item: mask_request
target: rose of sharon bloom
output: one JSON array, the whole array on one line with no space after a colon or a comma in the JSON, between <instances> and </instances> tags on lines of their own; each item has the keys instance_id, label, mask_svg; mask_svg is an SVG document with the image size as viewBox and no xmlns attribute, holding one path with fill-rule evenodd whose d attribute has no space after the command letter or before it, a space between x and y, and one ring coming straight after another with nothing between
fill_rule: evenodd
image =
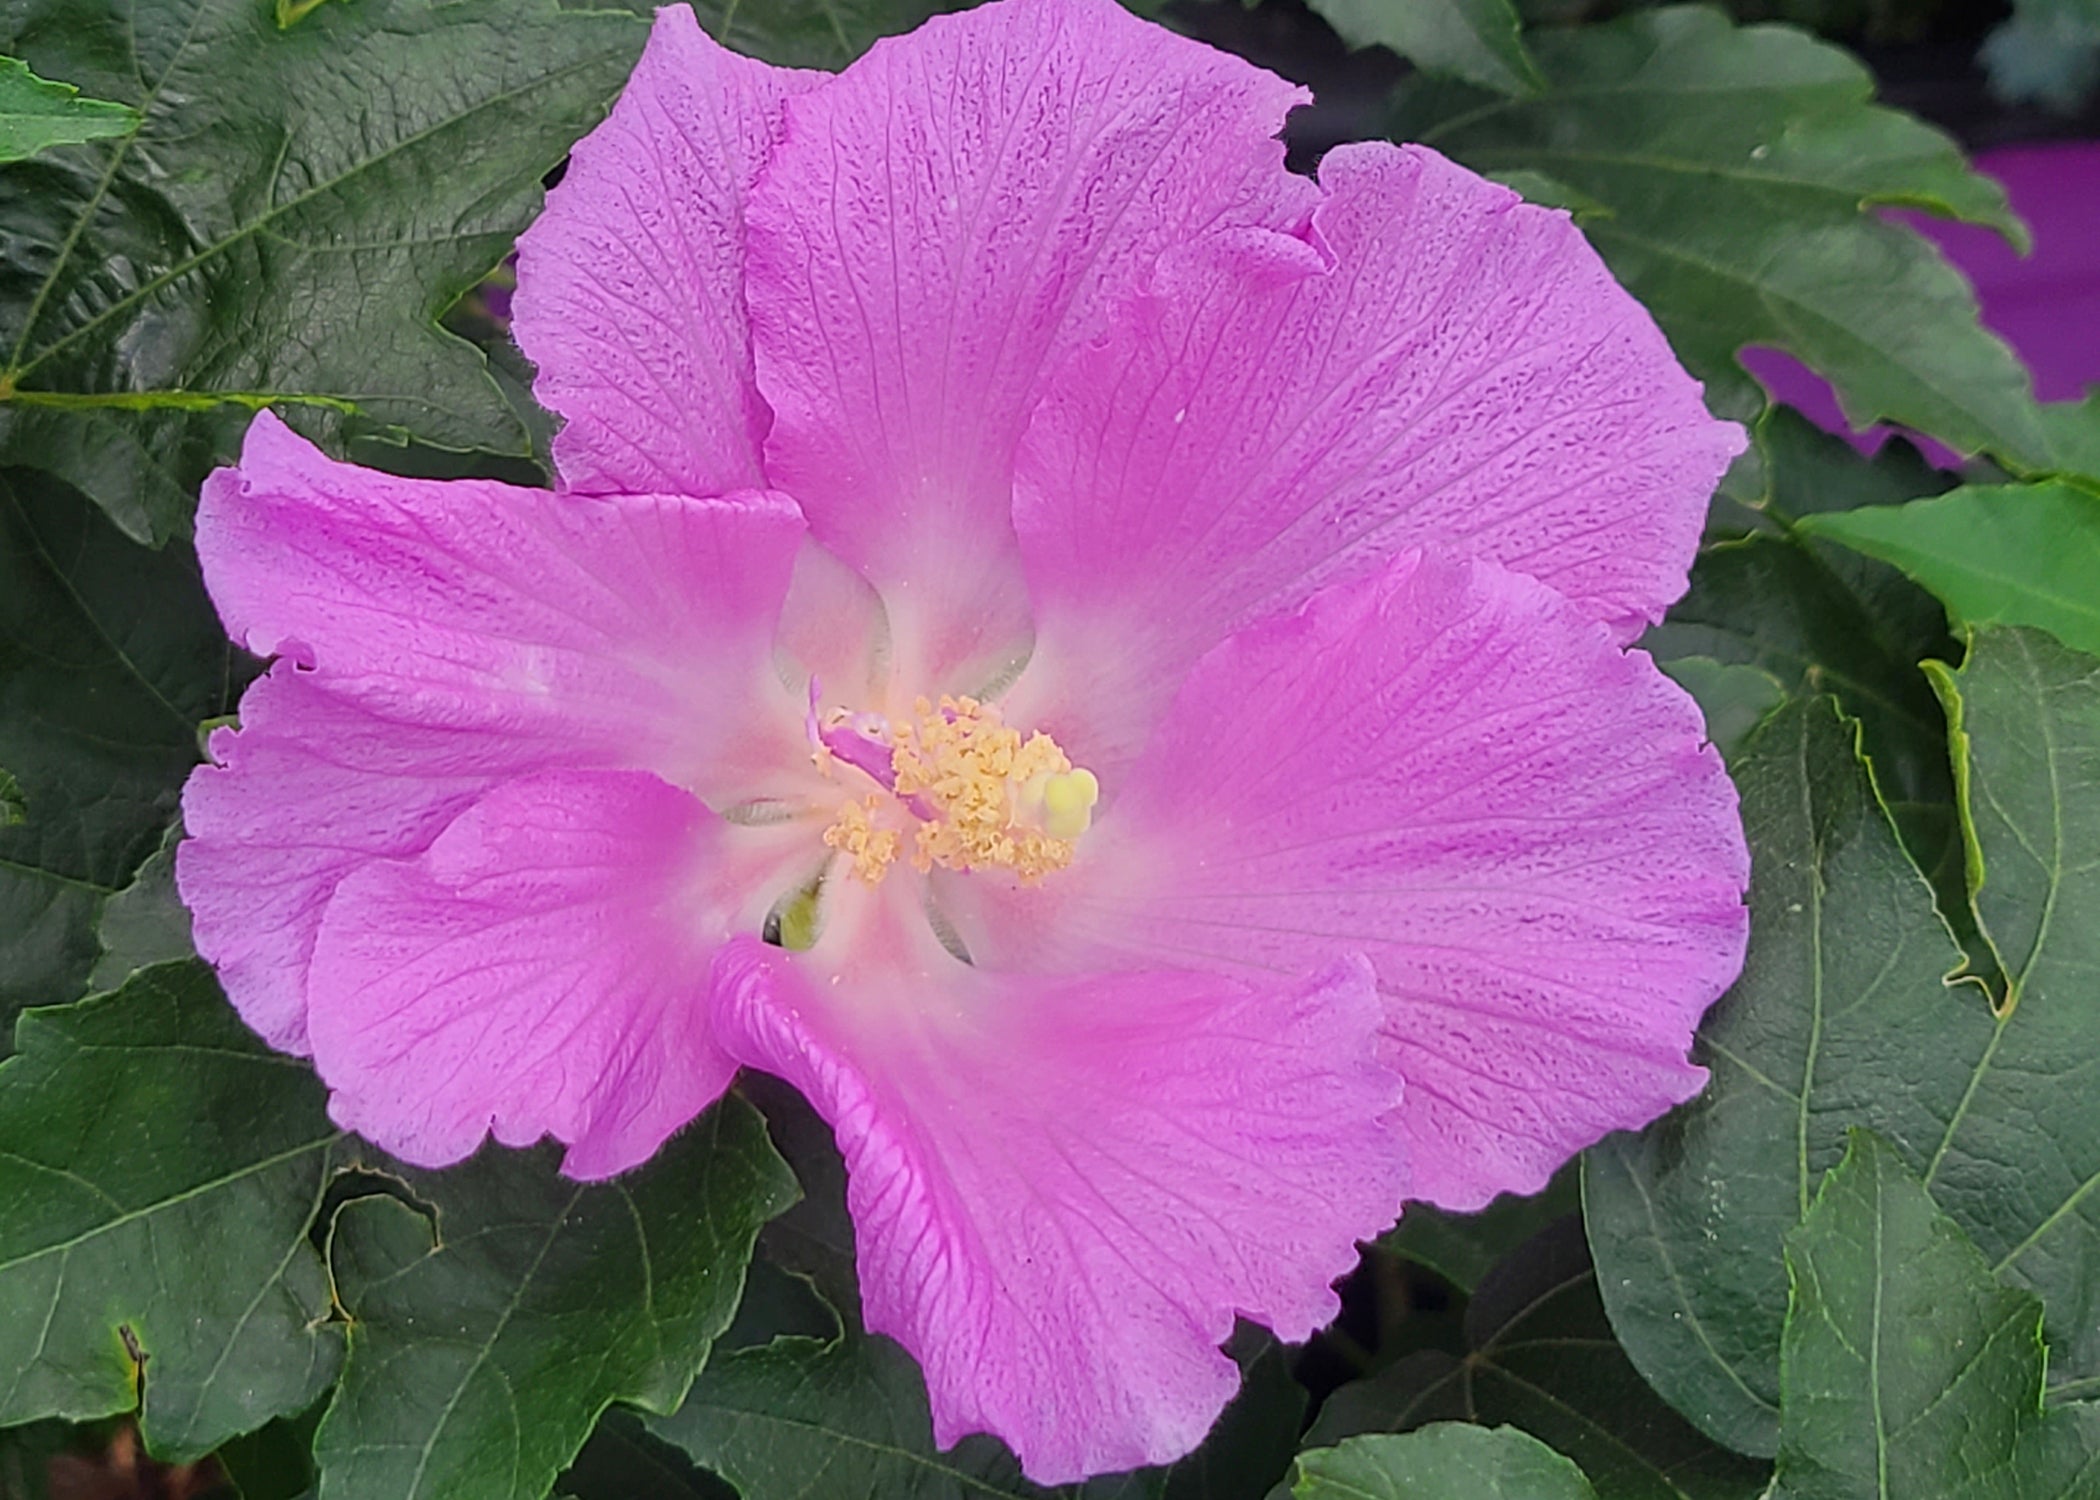
<instances>
[{"instance_id":1,"label":"rose of sharon bloom","mask_svg":"<svg viewBox=\"0 0 2100 1500\"><path fill-rule=\"evenodd\" d=\"M233 1003L274 1046L313 1056L339 1123L424 1166L553 1135L578 1179L634 1168L751 1066L790 1080L832 1123L849 1169L866 1321L919 1358L940 1443L989 1430L1042 1482L1174 1459L1196 1445L1236 1385L1220 1345L1241 1315L1300 1341L1336 1313L1332 1283L1410 1198L1463 1209L1537 1187L1578 1148L1695 1094L1691 1029L1740 966L1746 860L1733 794L1692 703L1627 642L1682 591L1709 490L1740 444L1568 222L1417 148L1343 147L1309 180L1285 172L1277 132L1300 90L1096 0L1001 0L880 45L838 77L776 70L717 48L682 5L662 11L635 77L521 244L515 327L561 429L556 492L398 478L329 461L267 413L204 490L196 531L209 587L234 637L276 660L187 788L180 885Z\"/></svg>"}]
</instances>

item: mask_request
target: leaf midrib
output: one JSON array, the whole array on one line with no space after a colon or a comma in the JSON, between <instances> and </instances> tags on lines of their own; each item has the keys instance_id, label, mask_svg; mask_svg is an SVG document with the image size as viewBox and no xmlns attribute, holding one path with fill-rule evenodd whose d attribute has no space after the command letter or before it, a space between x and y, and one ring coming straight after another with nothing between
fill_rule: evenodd
<instances>
[{"instance_id":1,"label":"leaf midrib","mask_svg":"<svg viewBox=\"0 0 2100 1500\"><path fill-rule=\"evenodd\" d=\"M124 1212L63 1241L54 1242L8 1260L0 1260L0 1275L25 1266L51 1254L66 1252L124 1227L159 1214L178 1205L209 1194L319 1150L325 1151L343 1138L341 1131L332 1131L328 1134L139 1207Z\"/></svg>"},{"instance_id":2,"label":"leaf midrib","mask_svg":"<svg viewBox=\"0 0 2100 1500\"><path fill-rule=\"evenodd\" d=\"M20 362L20 348L27 343L30 329L26 328L10 367L0 378L17 382L97 328L314 199L330 194L367 172L441 134L477 118L482 112L516 101L598 66L611 51L599 52L551 72L540 74L522 86L489 96L423 130L409 134L383 150L267 209L258 217L146 281L35 354L25 364ZM68 262L77 233L53 268L54 284Z\"/></svg>"}]
</instances>

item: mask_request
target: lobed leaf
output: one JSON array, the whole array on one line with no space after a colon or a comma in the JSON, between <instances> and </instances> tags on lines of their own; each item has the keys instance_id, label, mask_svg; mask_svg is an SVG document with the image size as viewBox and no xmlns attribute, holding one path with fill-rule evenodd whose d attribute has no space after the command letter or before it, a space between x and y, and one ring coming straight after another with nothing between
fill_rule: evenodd
<instances>
[{"instance_id":1,"label":"lobed leaf","mask_svg":"<svg viewBox=\"0 0 2100 1500\"><path fill-rule=\"evenodd\" d=\"M91 496L130 537L154 542L185 531L199 479L230 448L253 410L274 404L322 435L379 431L449 447L527 452L525 427L472 345L440 330L433 320L502 256L540 207L542 178L617 93L637 57L645 29L631 15L563 12L550 0L368 0L315 7L286 28L261 0L173 0L137 8L118 0L3 0L0 45L139 112L135 132L0 168L0 462L51 469Z\"/></svg>"},{"instance_id":2,"label":"lobed leaf","mask_svg":"<svg viewBox=\"0 0 2100 1500\"><path fill-rule=\"evenodd\" d=\"M1980 327L1970 286L1922 237L1869 211L1877 204L1905 204L2018 232L1998 185L1970 171L1954 141L1910 116L1871 104L1872 78L1850 55L1785 26L1734 27L1719 10L1684 6L1637 12L1610 23L1537 34L1534 52L1546 89L1515 100L1431 77L1402 84L1389 123L1395 138L1421 141L1483 172L1539 171L1609 211L1584 215L1584 230L1623 283L1649 307L1719 415L1753 418L1766 399L1735 356L1750 344L1783 347L1830 379L1855 427L1886 419L1931 433L1968 454L1988 450L2018 465L2048 466L2027 375L2008 347Z\"/></svg>"},{"instance_id":3,"label":"lobed leaf","mask_svg":"<svg viewBox=\"0 0 2100 1500\"><path fill-rule=\"evenodd\" d=\"M1576 1461L1604 1500L1746 1500L1761 1493L1767 1474L1765 1467L1715 1446L1660 1401L1619 1349L1598 1298L1598 1274L1591 1266L1579 1221L1571 1217L1544 1231L1484 1278L1466 1311L1467 1354L1420 1351L1373 1377L1344 1387L1328 1399L1306 1440L1309 1445L1327 1444L1361 1432L1411 1432L1432 1422L1453 1421L1514 1425Z\"/></svg>"},{"instance_id":4,"label":"lobed leaf","mask_svg":"<svg viewBox=\"0 0 2100 1500\"><path fill-rule=\"evenodd\" d=\"M1606 1306L1629 1355L1657 1390L1711 1437L1743 1452L1772 1455L1779 1438L1779 1341L1787 1301L1781 1241L1807 1210L1817 1182L1842 1154L1846 1124L1867 1116L1898 1140L1928 1140L1960 1101L1960 1077L1917 1056L1926 1047L1974 1057L1987 1044L1992 1020L1981 995L1946 991L1941 978L1961 961L1921 880L1898 843L1855 756L1856 734L1824 699L1782 709L1733 765L1752 853L1750 945L1741 979L1705 1019L1694 1055L1713 1075L1704 1095L1643 1133L1612 1138L1585 1157L1586 1221Z\"/></svg>"},{"instance_id":5,"label":"lobed leaf","mask_svg":"<svg viewBox=\"0 0 2100 1500\"><path fill-rule=\"evenodd\" d=\"M1782 1350L1785 1400L1774 1500L2042 1500L2087 1493L2100 1477L2100 1408L2043 1411L2041 1305L2035 1297L1999 1286L1974 1244L1941 1212L1895 1151L1868 1132L1854 1132L1844 1159L1824 1183L1812 1211L1787 1238L1786 1257L1793 1288Z\"/></svg>"},{"instance_id":6,"label":"lobed leaf","mask_svg":"<svg viewBox=\"0 0 2100 1500\"><path fill-rule=\"evenodd\" d=\"M344 1376L314 1440L321 1500L427 1500L540 1500L582 1448L601 1412L616 1399L661 1412L675 1410L735 1310L760 1226L791 1203L795 1186L753 1109L729 1097L678 1135L644 1169L604 1183L582 1184L558 1176L552 1147L523 1152L487 1147L470 1161L442 1172L408 1171L380 1161L369 1169L396 1173L427 1212L390 1193L356 1198L340 1208L329 1236L328 1258L337 1296L352 1320Z\"/></svg>"},{"instance_id":7,"label":"lobed leaf","mask_svg":"<svg viewBox=\"0 0 2100 1500\"><path fill-rule=\"evenodd\" d=\"M1714 1071L1707 1093L1640 1135L1607 1142L1586 1158L1586 1218L1614 1328L1654 1387L1711 1436L1749 1452L1775 1452L1780 1436L1780 1344L1785 1306L1782 1236L1807 1211L1815 1181L1838 1161L1850 1125L1880 1133L2002 1274L2042 1295L2054 1344L2050 1377L2057 1400L2100 1390L2100 1115L2090 1107L2088 1080L2100 1071L2100 1035L2089 1019L2100 950L2100 675L2100 665L2033 631L1980 631L1960 673L1937 672L1953 713L1978 918L2009 986L1995 1010L1977 985L1945 986L1938 977L1960 960L1888 826L1855 754L1856 735L1825 703L1792 706L1771 721L1735 768L1753 853L1751 946L1743 977L1702 1026L1696 1055Z\"/></svg>"},{"instance_id":8,"label":"lobed leaf","mask_svg":"<svg viewBox=\"0 0 2100 1500\"><path fill-rule=\"evenodd\" d=\"M334 1377L343 1347L321 1262L308 1239L340 1136L326 1117L321 1086L303 1062L271 1052L242 1026L202 964L186 961L145 970L115 993L21 1017L16 1055L0 1066L0 1426L55 1416L74 1420L136 1410L149 1447L163 1459L195 1459L234 1435L310 1405Z\"/></svg>"}]
</instances>

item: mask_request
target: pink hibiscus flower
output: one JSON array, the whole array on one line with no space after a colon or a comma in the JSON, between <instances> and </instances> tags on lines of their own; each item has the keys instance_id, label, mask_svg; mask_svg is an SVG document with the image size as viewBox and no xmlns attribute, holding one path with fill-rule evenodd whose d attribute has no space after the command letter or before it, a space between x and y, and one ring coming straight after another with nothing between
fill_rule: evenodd
<instances>
[{"instance_id":1,"label":"pink hibiscus flower","mask_svg":"<svg viewBox=\"0 0 2100 1500\"><path fill-rule=\"evenodd\" d=\"M1466 1209L1538 1185L1576 1149L1692 1096L1691 1028L1740 966L1746 860L1732 792L1691 702L1625 643L1682 591L1709 489L1740 444L1568 222L1421 150L1364 144L1331 153L1316 182L1286 174L1276 136L1298 89L1095 0L1002 0L880 45L838 77L780 71L720 50L682 6L663 11L635 77L521 244L515 328L562 428L558 492L401 479L331 462L267 413L203 493L196 533L210 589L234 637L277 660L187 787L180 885L233 1003L274 1046L312 1055L340 1123L425 1166L552 1134L580 1179L634 1167L750 1065L790 1080L831 1120L849 1167L866 1322L918 1356L941 1440L995 1432L1041 1482L1172 1459L1195 1446L1236 1383L1220 1345L1241 1315L1302 1340L1336 1312L1332 1282L1409 1198Z\"/></svg>"}]
</instances>

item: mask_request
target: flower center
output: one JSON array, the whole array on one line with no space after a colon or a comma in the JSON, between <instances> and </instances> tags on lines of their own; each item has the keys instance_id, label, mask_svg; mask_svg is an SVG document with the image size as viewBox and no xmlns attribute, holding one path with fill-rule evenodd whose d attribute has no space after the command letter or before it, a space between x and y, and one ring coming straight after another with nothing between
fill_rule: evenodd
<instances>
[{"instance_id":1,"label":"flower center","mask_svg":"<svg viewBox=\"0 0 2100 1500\"><path fill-rule=\"evenodd\" d=\"M844 804L823 841L852 860L854 872L870 885L879 884L912 835L911 863L923 873L937 867L960 871L1005 868L1030 885L1072 863L1077 839L1088 829L1100 788L1092 772L1075 766L1050 736L1039 732L1026 736L1004 723L997 708L967 697L943 697L937 706L920 697L909 720L897 722L874 715L836 711L820 726L812 715L811 732L818 764L828 772L839 762L861 771L881 789Z\"/></svg>"}]
</instances>

